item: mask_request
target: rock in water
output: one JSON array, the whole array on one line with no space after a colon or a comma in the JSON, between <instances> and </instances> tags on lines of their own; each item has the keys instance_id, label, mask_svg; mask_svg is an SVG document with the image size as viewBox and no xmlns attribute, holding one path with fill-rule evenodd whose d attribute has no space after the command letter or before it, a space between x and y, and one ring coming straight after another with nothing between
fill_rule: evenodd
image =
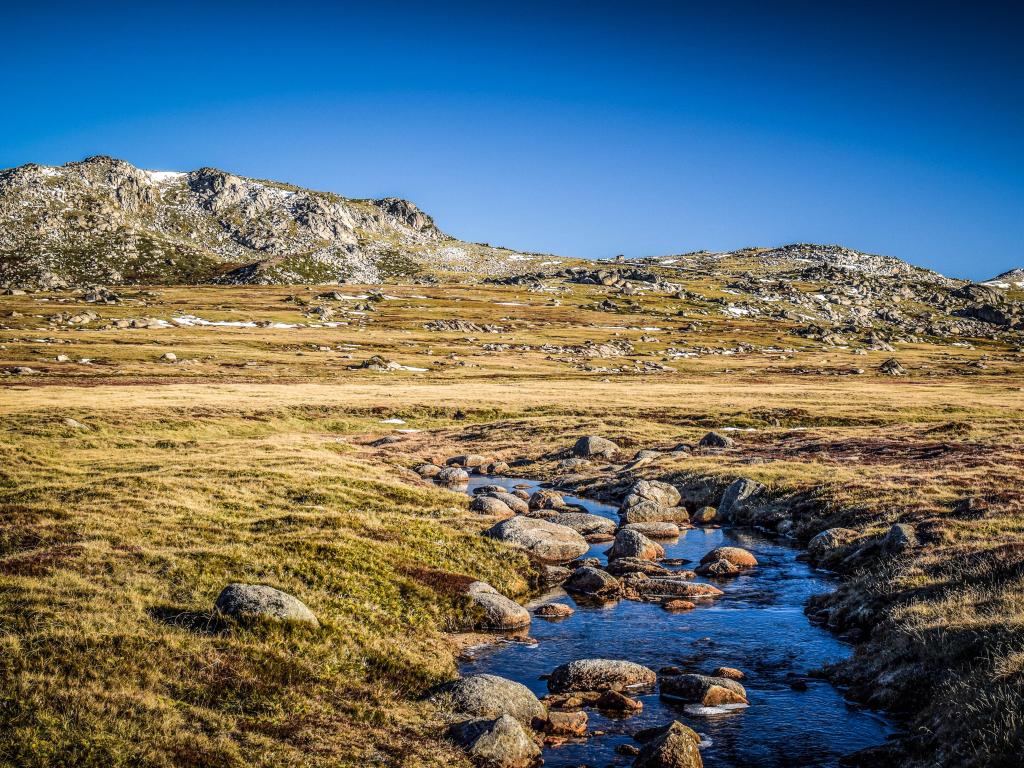
<instances>
[{"instance_id":1,"label":"rock in water","mask_svg":"<svg viewBox=\"0 0 1024 768\"><path fill-rule=\"evenodd\" d=\"M551 522L569 527L586 537L607 537L602 540L607 540L615 534L616 526L612 520L603 516L580 512L564 512L549 518Z\"/></svg>"},{"instance_id":2,"label":"rock in water","mask_svg":"<svg viewBox=\"0 0 1024 768\"><path fill-rule=\"evenodd\" d=\"M645 560L654 560L664 557L665 553L661 546L634 529L624 528L616 534L614 543L607 553L609 560L620 558L635 558Z\"/></svg>"},{"instance_id":3,"label":"rock in water","mask_svg":"<svg viewBox=\"0 0 1024 768\"><path fill-rule=\"evenodd\" d=\"M225 587L217 598L215 606L221 613L241 621L256 619L304 623L319 627L318 619L307 606L291 595L266 585L231 583Z\"/></svg>"},{"instance_id":4,"label":"rock in water","mask_svg":"<svg viewBox=\"0 0 1024 768\"><path fill-rule=\"evenodd\" d=\"M467 594L472 602L483 609L484 617L478 625L480 629L505 630L521 629L530 625L531 619L530 613L523 607L501 594L486 582L477 582L471 583L467 589Z\"/></svg>"},{"instance_id":5,"label":"rock in water","mask_svg":"<svg viewBox=\"0 0 1024 768\"><path fill-rule=\"evenodd\" d=\"M472 720L453 726L450 730L450 735L467 753L475 763L486 768L531 768L541 755L541 749L515 717L505 714L495 720Z\"/></svg>"},{"instance_id":6,"label":"rock in water","mask_svg":"<svg viewBox=\"0 0 1024 768\"><path fill-rule=\"evenodd\" d=\"M633 764L635 768L703 768L703 763L698 748L700 737L696 732L678 721L674 722L643 746Z\"/></svg>"},{"instance_id":7,"label":"rock in water","mask_svg":"<svg viewBox=\"0 0 1024 768\"><path fill-rule=\"evenodd\" d=\"M553 693L584 691L622 690L636 686L640 687L653 685L658 680L654 671L642 665L627 661L603 659L583 659L564 664L554 669L548 680L548 689Z\"/></svg>"},{"instance_id":8,"label":"rock in water","mask_svg":"<svg viewBox=\"0 0 1024 768\"><path fill-rule=\"evenodd\" d=\"M465 470L457 467L446 467L438 471L434 476L435 481L439 484L450 486L456 486L468 484L469 480L469 475Z\"/></svg>"},{"instance_id":9,"label":"rock in water","mask_svg":"<svg viewBox=\"0 0 1024 768\"><path fill-rule=\"evenodd\" d=\"M497 524L485 533L490 537L525 550L533 556L542 561L552 563L568 562L586 553L589 549L589 545L581 535L570 528L540 519L524 517L515 517Z\"/></svg>"},{"instance_id":10,"label":"rock in water","mask_svg":"<svg viewBox=\"0 0 1024 768\"><path fill-rule=\"evenodd\" d=\"M748 568L756 566L758 562L754 556L746 550L738 547L725 546L716 548L708 553L701 559L700 563L705 564L714 562L718 560L725 560L741 568Z\"/></svg>"},{"instance_id":11,"label":"rock in water","mask_svg":"<svg viewBox=\"0 0 1024 768\"><path fill-rule=\"evenodd\" d=\"M596 456L611 460L617 453L619 449L614 442L598 436L585 436L578 439L572 450L574 456L584 458Z\"/></svg>"},{"instance_id":12,"label":"rock in water","mask_svg":"<svg viewBox=\"0 0 1024 768\"><path fill-rule=\"evenodd\" d=\"M442 685L435 689L431 697L435 701L449 707L452 712L472 718L493 719L508 714L527 727L540 727L547 716L546 708L525 685L496 675L478 674L464 677Z\"/></svg>"},{"instance_id":13,"label":"rock in water","mask_svg":"<svg viewBox=\"0 0 1024 768\"><path fill-rule=\"evenodd\" d=\"M696 674L684 674L663 677L659 686L663 695L708 707L736 704L747 704L746 692L742 685L734 680L724 677L714 677Z\"/></svg>"},{"instance_id":14,"label":"rock in water","mask_svg":"<svg viewBox=\"0 0 1024 768\"><path fill-rule=\"evenodd\" d=\"M543 618L550 619L559 619L566 618L573 615L575 611L571 606L561 603L550 603L538 607L534 610L534 614Z\"/></svg>"},{"instance_id":15,"label":"rock in water","mask_svg":"<svg viewBox=\"0 0 1024 768\"><path fill-rule=\"evenodd\" d=\"M620 588L618 580L608 573L600 569L588 566L576 569L562 586L567 592L598 597L613 597L618 595Z\"/></svg>"},{"instance_id":16,"label":"rock in water","mask_svg":"<svg viewBox=\"0 0 1024 768\"><path fill-rule=\"evenodd\" d=\"M640 480L632 485L621 506L622 512L644 501L649 501L661 507L673 507L678 505L681 499L679 491L673 486L665 482L657 481Z\"/></svg>"}]
</instances>

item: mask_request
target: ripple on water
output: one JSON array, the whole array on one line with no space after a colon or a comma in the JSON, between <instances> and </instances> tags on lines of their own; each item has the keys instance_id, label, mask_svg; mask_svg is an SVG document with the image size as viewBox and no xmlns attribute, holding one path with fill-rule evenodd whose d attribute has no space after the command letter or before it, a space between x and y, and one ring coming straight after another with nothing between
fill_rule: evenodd
<instances>
[{"instance_id":1,"label":"ripple on water","mask_svg":"<svg viewBox=\"0 0 1024 768\"><path fill-rule=\"evenodd\" d=\"M702 756L708 768L735 766L767 768L838 765L839 756L883 742L894 729L882 716L849 704L829 683L804 677L808 671L849 656L850 648L825 631L808 623L802 607L809 596L834 588L832 579L795 560L798 550L752 531L733 529L696 529L684 532L677 542L664 542L667 557L697 561L711 549L725 545L740 546L754 553L760 564L756 570L716 583L727 593L712 604L684 613L668 613L655 604L621 601L602 605L578 604L560 589L543 596L572 603L577 611L572 617L552 622L535 617L530 631L537 645L501 644L481 649L460 667L463 674L489 672L522 682L542 697L548 690L540 678L560 664L580 658L604 657L626 659L657 669L671 664L707 674L719 665L743 669L750 707L712 712L661 699L654 692L639 696L645 707L639 715L618 721L590 709L590 730L605 731L605 735L544 750L545 766L629 765L633 758L615 754L616 745L633 742L630 734L677 718L706 736ZM484 484L520 485L530 492L540 485L532 480L473 476L467 491ZM617 509L607 504L565 496L591 512L618 520ZM608 543L592 546L589 556L604 558ZM794 679L805 680L808 690L796 691L790 686Z\"/></svg>"}]
</instances>

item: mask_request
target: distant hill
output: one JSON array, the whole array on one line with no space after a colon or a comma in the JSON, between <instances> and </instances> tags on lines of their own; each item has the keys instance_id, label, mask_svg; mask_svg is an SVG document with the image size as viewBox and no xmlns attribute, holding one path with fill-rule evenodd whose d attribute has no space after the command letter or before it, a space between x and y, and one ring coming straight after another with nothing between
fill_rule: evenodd
<instances>
[{"instance_id":1,"label":"distant hill","mask_svg":"<svg viewBox=\"0 0 1024 768\"><path fill-rule=\"evenodd\" d=\"M544 261L562 263L552 257L463 242L440 231L430 217L411 202L397 198L353 199L279 182L255 180L208 167L189 172L148 171L114 158L99 156L57 167L30 164L0 172L0 283L16 284L147 283L329 283L342 281L373 282L447 272L502 276L540 267Z\"/></svg>"}]
</instances>

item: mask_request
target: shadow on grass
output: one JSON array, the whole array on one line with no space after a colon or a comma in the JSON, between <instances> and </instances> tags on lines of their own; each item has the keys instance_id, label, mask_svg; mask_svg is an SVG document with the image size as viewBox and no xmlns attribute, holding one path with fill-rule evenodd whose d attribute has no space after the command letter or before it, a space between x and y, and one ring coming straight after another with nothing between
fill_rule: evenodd
<instances>
[{"instance_id":1,"label":"shadow on grass","mask_svg":"<svg viewBox=\"0 0 1024 768\"><path fill-rule=\"evenodd\" d=\"M193 633L207 635L221 635L227 632L230 625L217 611L206 612L185 610L174 606L155 606L146 610L150 617L164 624L180 628Z\"/></svg>"}]
</instances>

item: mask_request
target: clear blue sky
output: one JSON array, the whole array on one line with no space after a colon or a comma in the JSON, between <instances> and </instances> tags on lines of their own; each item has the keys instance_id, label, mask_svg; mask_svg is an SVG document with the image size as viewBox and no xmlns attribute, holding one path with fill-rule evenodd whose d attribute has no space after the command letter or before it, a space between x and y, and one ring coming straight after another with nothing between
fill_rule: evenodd
<instances>
[{"instance_id":1,"label":"clear blue sky","mask_svg":"<svg viewBox=\"0 0 1024 768\"><path fill-rule=\"evenodd\" d=\"M394 195L413 199L456 237L577 256L648 255L804 241L833 242L900 257L952 274L980 279L1024 263L1024 14L1020 3L843 3L672 3L309 3L262 3L95 4L26 3L5 7L0 62L0 167L32 162L55 164L106 153L155 170L186 170L205 165L360 197Z\"/></svg>"}]
</instances>

